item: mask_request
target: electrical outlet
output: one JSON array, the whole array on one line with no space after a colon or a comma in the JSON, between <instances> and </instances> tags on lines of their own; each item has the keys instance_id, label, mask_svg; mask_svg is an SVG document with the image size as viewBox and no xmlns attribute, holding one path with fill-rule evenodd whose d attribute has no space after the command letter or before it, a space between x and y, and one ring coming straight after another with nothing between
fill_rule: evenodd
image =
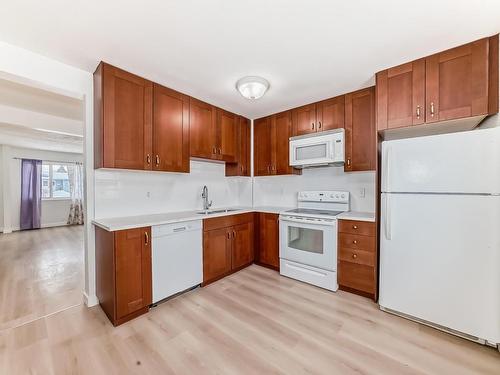
<instances>
[{"instance_id":1,"label":"electrical outlet","mask_svg":"<svg viewBox=\"0 0 500 375\"><path fill-rule=\"evenodd\" d=\"M146 193L146 197L149 198L150 198L151 193L148 191Z\"/></svg>"},{"instance_id":2,"label":"electrical outlet","mask_svg":"<svg viewBox=\"0 0 500 375\"><path fill-rule=\"evenodd\" d=\"M359 191L359 195L361 198L365 198L365 188L360 188Z\"/></svg>"}]
</instances>

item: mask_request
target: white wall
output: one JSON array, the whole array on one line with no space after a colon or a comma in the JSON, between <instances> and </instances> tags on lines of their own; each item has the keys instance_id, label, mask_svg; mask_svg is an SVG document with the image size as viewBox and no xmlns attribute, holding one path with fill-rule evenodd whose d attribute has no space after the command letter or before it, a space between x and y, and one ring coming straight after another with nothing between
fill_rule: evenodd
<instances>
[{"instance_id":1,"label":"white wall","mask_svg":"<svg viewBox=\"0 0 500 375\"><path fill-rule=\"evenodd\" d=\"M92 306L98 303L95 291L95 262L94 229L92 225L87 225L94 217L94 197L93 150L93 74L21 48L0 41L0 75L8 75L23 79L26 83L84 100L85 142L84 154L85 164L85 204L86 221L84 241L85 253L85 286L84 297L87 305Z\"/></svg>"},{"instance_id":2,"label":"white wall","mask_svg":"<svg viewBox=\"0 0 500 375\"><path fill-rule=\"evenodd\" d=\"M258 177L254 177L254 206L268 205L279 206L296 206L297 192L307 190L343 190L351 192L351 210L375 212L375 172L355 172L343 173L343 167L322 167L320 168L304 169L302 175ZM361 197L361 189L364 189L365 197Z\"/></svg>"},{"instance_id":3,"label":"white wall","mask_svg":"<svg viewBox=\"0 0 500 375\"><path fill-rule=\"evenodd\" d=\"M3 167L0 167L0 176L8 182L9 186L6 193L3 197L2 203L2 207L7 207L3 214L10 216L6 222L10 224L4 227L2 224L2 231L7 232L15 230L19 230L20 224L21 181L21 160L13 158L22 158L59 161L68 162L83 162L83 154L65 153L14 147L3 145L3 155L6 159ZM41 227L47 227L65 225L68 216L71 200L42 200ZM4 204L5 200L9 200L9 204Z\"/></svg>"},{"instance_id":4,"label":"white wall","mask_svg":"<svg viewBox=\"0 0 500 375\"><path fill-rule=\"evenodd\" d=\"M4 202L3 204L4 199L3 194L3 190L4 180L1 172L4 168L3 161L3 145L0 144L0 232L2 232L4 227Z\"/></svg>"},{"instance_id":5,"label":"white wall","mask_svg":"<svg viewBox=\"0 0 500 375\"><path fill-rule=\"evenodd\" d=\"M203 186L207 185L209 192L209 199L213 201L213 208L232 206L251 206L251 179L247 177L225 177L225 169L224 164L191 160L191 170L190 174L155 172L111 170L95 170L95 190L96 194L95 209L95 217L100 218L137 215L166 212L202 209L202 201L201 194Z\"/></svg>"}]
</instances>

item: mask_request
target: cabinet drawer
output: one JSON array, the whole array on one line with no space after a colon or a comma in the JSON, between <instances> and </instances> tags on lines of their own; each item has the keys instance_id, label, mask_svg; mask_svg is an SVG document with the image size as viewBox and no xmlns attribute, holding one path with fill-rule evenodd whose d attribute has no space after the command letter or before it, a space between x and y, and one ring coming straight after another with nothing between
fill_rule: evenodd
<instances>
[{"instance_id":1,"label":"cabinet drawer","mask_svg":"<svg viewBox=\"0 0 500 375\"><path fill-rule=\"evenodd\" d=\"M367 251L374 252L375 250L375 237L369 236L364 236L360 235L343 233L339 233L339 237L338 241L339 247L342 247L354 249L359 249Z\"/></svg>"},{"instance_id":2,"label":"cabinet drawer","mask_svg":"<svg viewBox=\"0 0 500 375\"><path fill-rule=\"evenodd\" d=\"M367 236L375 236L376 230L376 226L374 222L369 222L350 220L339 220L339 232L343 233L347 233L356 234Z\"/></svg>"},{"instance_id":3,"label":"cabinet drawer","mask_svg":"<svg viewBox=\"0 0 500 375\"><path fill-rule=\"evenodd\" d=\"M375 263L375 253L371 251L358 250L349 248L340 247L338 254L338 259L342 261L346 261L374 267Z\"/></svg>"},{"instance_id":4,"label":"cabinet drawer","mask_svg":"<svg viewBox=\"0 0 500 375\"><path fill-rule=\"evenodd\" d=\"M203 220L203 230L206 231L222 228L224 228L236 225L242 224L254 221L254 213L247 213L239 214L235 213L237 214L213 218L207 218Z\"/></svg>"},{"instance_id":5,"label":"cabinet drawer","mask_svg":"<svg viewBox=\"0 0 500 375\"><path fill-rule=\"evenodd\" d=\"M372 294L375 293L375 272L374 267L343 261L338 261L338 281L340 285L361 291Z\"/></svg>"}]
</instances>

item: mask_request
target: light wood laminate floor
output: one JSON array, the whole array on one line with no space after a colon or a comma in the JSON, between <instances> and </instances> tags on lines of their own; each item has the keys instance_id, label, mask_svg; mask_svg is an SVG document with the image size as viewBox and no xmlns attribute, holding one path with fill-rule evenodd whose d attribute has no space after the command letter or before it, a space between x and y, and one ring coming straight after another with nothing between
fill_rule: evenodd
<instances>
[{"instance_id":1,"label":"light wood laminate floor","mask_svg":"<svg viewBox=\"0 0 500 375\"><path fill-rule=\"evenodd\" d=\"M114 329L98 306L88 309L83 306L75 307L19 327L0 333L0 374L10 374L298 374L500 374L500 355L496 350L478 345L380 311L370 300L344 292L333 293L280 276L276 272L257 266L252 266L204 288L200 288L163 303L147 314Z\"/></svg>"},{"instance_id":2,"label":"light wood laminate floor","mask_svg":"<svg viewBox=\"0 0 500 375\"><path fill-rule=\"evenodd\" d=\"M64 226L28 231L19 231L7 234L0 234L0 330L14 327L69 307L82 304L83 280L83 226Z\"/></svg>"}]
</instances>

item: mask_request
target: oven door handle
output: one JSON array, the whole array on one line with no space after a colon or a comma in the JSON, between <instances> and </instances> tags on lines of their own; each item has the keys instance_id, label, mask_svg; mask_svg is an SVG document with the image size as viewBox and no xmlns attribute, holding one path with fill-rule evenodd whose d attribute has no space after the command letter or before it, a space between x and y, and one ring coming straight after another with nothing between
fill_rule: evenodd
<instances>
[{"instance_id":1,"label":"oven door handle","mask_svg":"<svg viewBox=\"0 0 500 375\"><path fill-rule=\"evenodd\" d=\"M280 221L287 222L297 223L306 224L316 225L331 226L335 226L335 224L336 220L327 221L323 220L309 220L305 219L293 218L285 217L287 218L280 218Z\"/></svg>"}]
</instances>

